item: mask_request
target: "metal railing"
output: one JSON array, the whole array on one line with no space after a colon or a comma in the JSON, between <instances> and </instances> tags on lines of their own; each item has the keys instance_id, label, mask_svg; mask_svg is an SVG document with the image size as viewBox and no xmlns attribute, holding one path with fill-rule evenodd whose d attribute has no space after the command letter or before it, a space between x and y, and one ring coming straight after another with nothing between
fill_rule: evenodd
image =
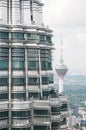
<instances>
[{"instance_id":1,"label":"metal railing","mask_svg":"<svg viewBox=\"0 0 86 130\"><path fill-rule=\"evenodd\" d=\"M50 123L50 119L48 118L34 118L33 121L33 123L40 124L45 124Z\"/></svg>"},{"instance_id":2,"label":"metal railing","mask_svg":"<svg viewBox=\"0 0 86 130\"><path fill-rule=\"evenodd\" d=\"M25 120L27 119L22 120L16 119L12 119L12 125L15 126L24 126L32 124L31 123L31 121L29 119Z\"/></svg>"},{"instance_id":3,"label":"metal railing","mask_svg":"<svg viewBox=\"0 0 86 130\"><path fill-rule=\"evenodd\" d=\"M0 127L8 125L8 120L4 119L6 120L0 120Z\"/></svg>"},{"instance_id":4,"label":"metal railing","mask_svg":"<svg viewBox=\"0 0 86 130\"><path fill-rule=\"evenodd\" d=\"M6 101L2 101L4 102L0 101L0 110L4 110L8 109L8 102Z\"/></svg>"}]
</instances>

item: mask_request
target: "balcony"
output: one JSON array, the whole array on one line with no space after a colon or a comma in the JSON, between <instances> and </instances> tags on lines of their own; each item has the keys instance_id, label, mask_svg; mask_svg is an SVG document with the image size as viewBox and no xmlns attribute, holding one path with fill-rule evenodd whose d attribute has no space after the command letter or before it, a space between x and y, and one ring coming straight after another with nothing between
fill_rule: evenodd
<instances>
[{"instance_id":1,"label":"balcony","mask_svg":"<svg viewBox=\"0 0 86 130\"><path fill-rule=\"evenodd\" d=\"M0 85L0 92L3 91L5 91L6 92L8 87L7 86L3 86L1 87Z\"/></svg>"},{"instance_id":2,"label":"balcony","mask_svg":"<svg viewBox=\"0 0 86 130\"><path fill-rule=\"evenodd\" d=\"M23 110L31 109L31 105L32 107L31 102L24 101L18 102L19 101L15 101L13 102L12 103L12 109L15 109L18 110L16 109Z\"/></svg>"},{"instance_id":3,"label":"balcony","mask_svg":"<svg viewBox=\"0 0 86 130\"><path fill-rule=\"evenodd\" d=\"M35 71L36 70L32 71L29 70L28 72L28 76L35 76L33 75L38 76L39 76L38 71L39 70Z\"/></svg>"},{"instance_id":4,"label":"balcony","mask_svg":"<svg viewBox=\"0 0 86 130\"><path fill-rule=\"evenodd\" d=\"M25 91L25 87L23 86L12 86L12 91L18 91L16 92L21 91Z\"/></svg>"},{"instance_id":5,"label":"balcony","mask_svg":"<svg viewBox=\"0 0 86 130\"><path fill-rule=\"evenodd\" d=\"M1 100L0 105L0 110L7 110L8 108L8 102L7 101L3 102Z\"/></svg>"},{"instance_id":6,"label":"balcony","mask_svg":"<svg viewBox=\"0 0 86 130\"><path fill-rule=\"evenodd\" d=\"M33 101L33 107L38 108L45 109L47 109L45 108L50 109L50 103L47 99L47 101L45 100L41 101L43 100L39 101Z\"/></svg>"},{"instance_id":7,"label":"balcony","mask_svg":"<svg viewBox=\"0 0 86 130\"><path fill-rule=\"evenodd\" d=\"M0 69L0 76L7 76L8 75L8 71L3 71L5 70L1 71Z\"/></svg>"},{"instance_id":8,"label":"balcony","mask_svg":"<svg viewBox=\"0 0 86 130\"><path fill-rule=\"evenodd\" d=\"M68 101L67 96L59 96L59 98L60 102L64 103L68 103Z\"/></svg>"},{"instance_id":9,"label":"balcony","mask_svg":"<svg viewBox=\"0 0 86 130\"><path fill-rule=\"evenodd\" d=\"M62 129L66 129L67 127L67 125L61 125L60 128Z\"/></svg>"},{"instance_id":10,"label":"balcony","mask_svg":"<svg viewBox=\"0 0 86 130\"><path fill-rule=\"evenodd\" d=\"M41 73L42 75L51 74L52 74L52 70L49 70L45 71L47 70L42 70Z\"/></svg>"},{"instance_id":11,"label":"balcony","mask_svg":"<svg viewBox=\"0 0 86 130\"><path fill-rule=\"evenodd\" d=\"M45 84L47 85L42 85L42 89L44 89L44 90L49 88L49 84Z\"/></svg>"},{"instance_id":12,"label":"balcony","mask_svg":"<svg viewBox=\"0 0 86 130\"><path fill-rule=\"evenodd\" d=\"M50 99L51 101L51 106L61 106L61 102L60 102L59 98L52 98Z\"/></svg>"},{"instance_id":13,"label":"balcony","mask_svg":"<svg viewBox=\"0 0 86 130\"><path fill-rule=\"evenodd\" d=\"M51 120L55 120L53 121L57 120L56 121L61 119L61 115L51 115Z\"/></svg>"},{"instance_id":14,"label":"balcony","mask_svg":"<svg viewBox=\"0 0 86 130\"><path fill-rule=\"evenodd\" d=\"M45 125L50 124L50 119L48 118L34 118L33 121L34 124L40 124L44 125L47 124Z\"/></svg>"},{"instance_id":15,"label":"balcony","mask_svg":"<svg viewBox=\"0 0 86 130\"><path fill-rule=\"evenodd\" d=\"M13 119L12 122L12 126L27 126L31 124L31 121L28 119L21 120L17 119Z\"/></svg>"},{"instance_id":16,"label":"balcony","mask_svg":"<svg viewBox=\"0 0 86 130\"><path fill-rule=\"evenodd\" d=\"M64 111L66 110L62 111L61 110L61 115L66 117L68 115L68 111Z\"/></svg>"},{"instance_id":17,"label":"balcony","mask_svg":"<svg viewBox=\"0 0 86 130\"><path fill-rule=\"evenodd\" d=\"M58 127L52 127L51 130L60 130L60 128Z\"/></svg>"},{"instance_id":18,"label":"balcony","mask_svg":"<svg viewBox=\"0 0 86 130\"><path fill-rule=\"evenodd\" d=\"M4 126L7 126L8 124L8 120L0 120L0 128Z\"/></svg>"},{"instance_id":19,"label":"balcony","mask_svg":"<svg viewBox=\"0 0 86 130\"><path fill-rule=\"evenodd\" d=\"M31 92L40 92L40 89L38 85L37 86L31 85L33 86L28 86L28 91Z\"/></svg>"},{"instance_id":20,"label":"balcony","mask_svg":"<svg viewBox=\"0 0 86 130\"><path fill-rule=\"evenodd\" d=\"M15 76L24 76L24 71L20 70L22 71L17 71L19 70L15 71L17 70L13 71L12 70L12 75Z\"/></svg>"},{"instance_id":21,"label":"balcony","mask_svg":"<svg viewBox=\"0 0 86 130\"><path fill-rule=\"evenodd\" d=\"M30 43L34 44L39 43L39 39L28 39L26 42L27 45L31 44Z\"/></svg>"}]
</instances>

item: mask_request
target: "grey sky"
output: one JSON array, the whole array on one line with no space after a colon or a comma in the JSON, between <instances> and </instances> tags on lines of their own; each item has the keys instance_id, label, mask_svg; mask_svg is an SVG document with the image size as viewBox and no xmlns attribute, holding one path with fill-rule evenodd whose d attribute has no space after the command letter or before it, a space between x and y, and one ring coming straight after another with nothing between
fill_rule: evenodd
<instances>
[{"instance_id":1,"label":"grey sky","mask_svg":"<svg viewBox=\"0 0 86 130\"><path fill-rule=\"evenodd\" d=\"M54 30L53 34L54 34L53 40L55 44L56 51L53 53L55 54L54 57L55 66L58 62L59 56L59 50L60 38L62 35L63 39L63 48L64 60L65 64L69 67L70 71L74 70L72 71L82 72L86 73L86 0L46 0L42 0L45 5L44 6L44 22L46 26L47 24L51 27L50 28Z\"/></svg>"}]
</instances>

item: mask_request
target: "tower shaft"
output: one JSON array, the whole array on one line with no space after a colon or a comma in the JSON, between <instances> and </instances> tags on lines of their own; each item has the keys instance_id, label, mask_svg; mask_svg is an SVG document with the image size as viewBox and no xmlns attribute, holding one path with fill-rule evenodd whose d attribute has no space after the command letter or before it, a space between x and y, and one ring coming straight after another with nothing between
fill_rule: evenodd
<instances>
[{"instance_id":1,"label":"tower shaft","mask_svg":"<svg viewBox=\"0 0 86 130\"><path fill-rule=\"evenodd\" d=\"M60 76L59 81L59 94L63 94L63 80Z\"/></svg>"}]
</instances>

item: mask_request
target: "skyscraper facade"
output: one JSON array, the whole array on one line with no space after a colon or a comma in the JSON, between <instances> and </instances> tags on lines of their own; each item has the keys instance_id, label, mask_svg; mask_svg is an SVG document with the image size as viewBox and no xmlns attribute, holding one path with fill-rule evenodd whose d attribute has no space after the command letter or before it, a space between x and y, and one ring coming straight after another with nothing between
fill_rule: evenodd
<instances>
[{"instance_id":1,"label":"skyscraper facade","mask_svg":"<svg viewBox=\"0 0 86 130\"><path fill-rule=\"evenodd\" d=\"M52 45L53 47L52 38L52 30L49 29L49 27L45 27L43 23L42 10L43 5L40 0L0 0L0 129L3 130L48 130L65 129L67 128L66 124L67 104L67 99L63 96L59 97L54 90L53 76L52 67Z\"/></svg>"}]
</instances>

